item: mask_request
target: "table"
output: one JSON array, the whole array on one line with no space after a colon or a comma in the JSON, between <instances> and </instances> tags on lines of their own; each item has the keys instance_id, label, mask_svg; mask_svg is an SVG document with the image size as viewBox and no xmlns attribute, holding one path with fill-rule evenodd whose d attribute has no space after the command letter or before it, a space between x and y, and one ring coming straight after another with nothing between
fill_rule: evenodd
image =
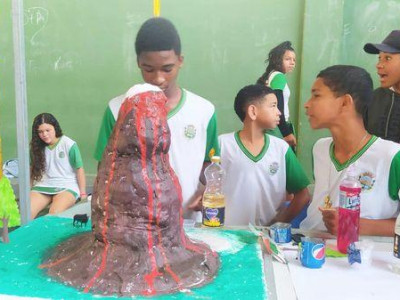
<instances>
[{"instance_id":1,"label":"table","mask_svg":"<svg viewBox=\"0 0 400 300\"><path fill-rule=\"evenodd\" d=\"M400 275L393 272L389 267L391 265L400 268L400 259L393 257L393 238L377 237L362 237L362 239L370 239L374 242L375 248L370 266L360 265L350 266L345 258L327 258L324 266L320 269L308 269L301 266L299 260L296 261L297 251L284 251L289 262L287 266L274 260L267 254L263 254L265 278L267 289L267 300L304 300L357 299L398 299L397 287L400 281ZM90 201L80 203L58 216L70 218L77 213L90 213ZM325 232L303 232L293 229L295 233L299 232L309 236L325 238L328 244L335 244L335 237ZM233 227L232 229L248 229L243 227ZM5 299L16 299L16 297L10 296Z\"/></svg>"},{"instance_id":2,"label":"table","mask_svg":"<svg viewBox=\"0 0 400 300\"><path fill-rule=\"evenodd\" d=\"M7 244L0 243L0 256L2 260L0 270L0 299L5 299L7 294L9 299L24 299L21 297L31 297L51 299L112 299L109 297L102 297L88 293L84 293L79 289L65 285L48 277L45 270L38 267L52 248L63 240L73 235L85 233L91 230L91 226L76 227L72 226L72 219L68 217L43 216L34 220L27 225L13 231L10 235L11 242ZM207 243L214 251L218 252L221 264L218 274L210 284L191 290L185 289L178 293L154 298L158 299L230 299L234 300L241 299L263 300L268 297L264 278L262 252L256 236L247 230L207 229L206 228L186 228L186 234L191 238ZM139 296L134 299L147 300ZM87 203L80 206L90 207ZM67 213L81 212L73 210Z\"/></svg>"},{"instance_id":3,"label":"table","mask_svg":"<svg viewBox=\"0 0 400 300\"><path fill-rule=\"evenodd\" d=\"M270 255L265 255L265 269L268 288L272 293L269 299L274 300L318 300L322 299L326 300L335 299L348 300L360 299L364 300L371 299L399 299L398 287L400 280L400 259L393 257L393 238L383 237L361 237L361 240L367 239L373 242L374 247L372 252L370 265L362 264L349 264L346 258L326 258L326 262L321 269L309 269L302 266L297 256L297 251L284 251L288 262L287 266L271 259ZM316 232L307 232L306 236L322 237L326 238L327 245L332 246L336 244L334 237L326 233Z\"/></svg>"}]
</instances>

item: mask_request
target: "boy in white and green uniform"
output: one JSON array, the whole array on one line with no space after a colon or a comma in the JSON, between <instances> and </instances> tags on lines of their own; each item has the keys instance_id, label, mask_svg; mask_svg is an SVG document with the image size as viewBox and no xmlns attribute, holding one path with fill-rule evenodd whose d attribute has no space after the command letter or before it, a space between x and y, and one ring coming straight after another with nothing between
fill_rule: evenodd
<instances>
[{"instance_id":1,"label":"boy in white and green uniform","mask_svg":"<svg viewBox=\"0 0 400 300\"><path fill-rule=\"evenodd\" d=\"M289 222L297 215L308 202L310 198L307 188L309 182L303 170L289 145L282 139L265 134L265 129L272 129L278 125L280 113L277 107L277 99L272 89L262 85L249 85L240 90L235 99L235 111L243 123L243 129L235 133L224 134L219 137L221 152L221 164L227 174L224 183L224 193L226 197L225 225L241 225L246 226L250 223L257 225L268 225L276 221ZM286 200L287 192L294 193L294 198L288 207L282 206Z\"/></svg>"},{"instance_id":2,"label":"boy in white and green uniform","mask_svg":"<svg viewBox=\"0 0 400 300\"><path fill-rule=\"evenodd\" d=\"M219 138L221 150L221 159L222 165L226 173L226 177L224 185L224 193L226 197L226 210L225 225L241 225L245 226L251 223L257 225L267 225L274 219L286 198L286 192L295 193L307 187L309 182L302 168L293 152L285 141L276 137L265 134L264 146L261 151L257 156L252 155L246 148L241 141L238 132L221 135Z\"/></svg>"},{"instance_id":3,"label":"boy in white and green uniform","mask_svg":"<svg viewBox=\"0 0 400 300\"><path fill-rule=\"evenodd\" d=\"M160 17L147 20L141 27L136 37L135 48L137 56L137 61L144 81L160 88L168 99L166 106L168 113L168 123L171 134L171 145L169 151L170 162L180 182L182 189L184 218L190 218L200 221L202 216L200 212L201 206L202 188L200 182L202 171L209 163L209 150L214 149L215 153L219 154L215 108L211 103L201 97L179 87L176 80L183 60L179 35L174 26L170 21ZM119 109L126 95L122 95L110 101L103 118L95 153L95 158L100 161L117 118Z\"/></svg>"},{"instance_id":4,"label":"boy in white and green uniform","mask_svg":"<svg viewBox=\"0 0 400 300\"><path fill-rule=\"evenodd\" d=\"M171 165L178 177L182 188L184 212L191 201L192 202L199 185L199 178L204 161L210 161L208 153L213 149L218 149L218 145L216 131L216 118L214 106L208 101L186 90L182 89L182 96L177 106L168 113L168 124L171 134L171 143L169 151L169 157ZM118 116L118 112L126 95L111 99L104 115L95 153L95 159L100 160ZM194 213L188 211L184 218L191 218Z\"/></svg>"},{"instance_id":5,"label":"boy in white and green uniform","mask_svg":"<svg viewBox=\"0 0 400 300\"><path fill-rule=\"evenodd\" d=\"M310 99L304 104L311 128L316 129L328 128L331 133L332 137L318 140L313 148L315 187L312 201L308 209L306 219L300 224L300 228L308 230L313 229L326 230L332 234L337 234L339 221L338 207L339 203L339 187L348 167L353 164L358 176L358 180L362 187L360 198L360 212L359 231L360 235L374 235L393 236L396 217L399 211L400 169L400 145L393 142L380 139L366 131L363 118L373 97L373 84L370 74L365 70L359 67L346 65L335 65L322 70L318 75L312 86Z\"/></svg>"},{"instance_id":6,"label":"boy in white and green uniform","mask_svg":"<svg viewBox=\"0 0 400 300\"><path fill-rule=\"evenodd\" d=\"M337 161L333 153L333 141L331 137L318 140L313 149L315 184L313 200L307 211L307 217L301 224L301 228L305 229L326 230L318 207L324 207L324 199L329 196L334 207L338 207L339 193L339 186L345 175L347 165L354 164L358 179L362 187L361 198L361 206L360 217L367 219L389 219L397 217L399 210L400 168L400 145L396 143L388 141L372 136L365 146L361 149L351 158L349 162L342 164Z\"/></svg>"},{"instance_id":7,"label":"boy in white and green uniform","mask_svg":"<svg viewBox=\"0 0 400 300\"><path fill-rule=\"evenodd\" d=\"M77 180L76 169L83 168L83 163L79 149L75 141L64 135L62 135L54 147L47 146L45 150L46 168L40 181L35 183L31 190L34 191L49 195L54 195L64 191L68 191L74 195L75 199L79 198L80 192Z\"/></svg>"}]
</instances>

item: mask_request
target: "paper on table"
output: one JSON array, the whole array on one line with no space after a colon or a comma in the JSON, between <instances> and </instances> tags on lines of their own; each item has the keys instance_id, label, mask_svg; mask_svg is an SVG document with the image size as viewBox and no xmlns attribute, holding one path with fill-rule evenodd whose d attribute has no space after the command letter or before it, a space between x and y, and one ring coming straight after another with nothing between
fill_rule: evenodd
<instances>
[{"instance_id":1,"label":"paper on table","mask_svg":"<svg viewBox=\"0 0 400 300\"><path fill-rule=\"evenodd\" d=\"M321 269L309 269L302 266L299 260L296 260L296 254L288 250L285 254L287 259L291 277L298 299L299 300L312 300L316 299L333 300L349 300L360 299L364 300L375 299L397 299L399 296L398 287L400 280L400 276L392 271L390 267L391 264L399 264L400 260L393 256L391 243L378 243L380 247L372 252L372 261L370 266L365 266L358 264L350 265L346 258L326 258L326 262Z\"/></svg>"}]
</instances>

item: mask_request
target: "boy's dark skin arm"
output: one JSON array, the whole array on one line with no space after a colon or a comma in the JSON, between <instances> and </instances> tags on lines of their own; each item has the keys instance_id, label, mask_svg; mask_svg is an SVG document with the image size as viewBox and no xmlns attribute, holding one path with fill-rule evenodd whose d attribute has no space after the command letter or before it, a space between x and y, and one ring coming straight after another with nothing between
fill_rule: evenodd
<instances>
[{"instance_id":1,"label":"boy's dark skin arm","mask_svg":"<svg viewBox=\"0 0 400 300\"><path fill-rule=\"evenodd\" d=\"M360 235L387 236L394 236L395 218L387 219L378 219L380 220L360 218ZM338 228L338 208L334 209L320 209L322 216L323 221L329 233L336 235Z\"/></svg>"},{"instance_id":2,"label":"boy's dark skin arm","mask_svg":"<svg viewBox=\"0 0 400 300\"><path fill-rule=\"evenodd\" d=\"M304 206L308 204L311 198L307 187L303 189L294 193L294 197L291 201L289 206L280 210L270 223L270 225L276 222L282 222L289 223L300 213Z\"/></svg>"},{"instance_id":3,"label":"boy's dark skin arm","mask_svg":"<svg viewBox=\"0 0 400 300\"><path fill-rule=\"evenodd\" d=\"M196 196L194 200L188 207L188 208L193 210L196 211L201 211L202 209L202 201L204 190L206 183L206 179L204 174L205 168L206 168L212 163L205 161L203 164L203 166L200 175L199 180L202 185L196 192Z\"/></svg>"}]
</instances>

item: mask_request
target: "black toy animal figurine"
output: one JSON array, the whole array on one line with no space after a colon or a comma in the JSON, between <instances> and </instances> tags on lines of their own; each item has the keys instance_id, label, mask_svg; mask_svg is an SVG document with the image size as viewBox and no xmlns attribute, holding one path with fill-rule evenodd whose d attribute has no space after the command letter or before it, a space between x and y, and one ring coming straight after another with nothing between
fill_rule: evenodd
<instances>
[{"instance_id":1,"label":"black toy animal figurine","mask_svg":"<svg viewBox=\"0 0 400 300\"><path fill-rule=\"evenodd\" d=\"M73 226L76 227L82 227L84 223L85 226L85 228L89 218L87 214L75 214L73 220Z\"/></svg>"}]
</instances>

